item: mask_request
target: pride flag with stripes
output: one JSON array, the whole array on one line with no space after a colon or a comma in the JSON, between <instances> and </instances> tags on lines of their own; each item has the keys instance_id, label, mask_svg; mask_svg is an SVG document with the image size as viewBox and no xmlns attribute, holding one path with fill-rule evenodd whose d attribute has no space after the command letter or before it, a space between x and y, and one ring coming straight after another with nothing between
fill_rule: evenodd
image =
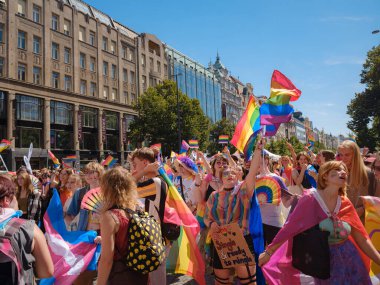
<instances>
[{"instance_id":1,"label":"pride flag with stripes","mask_svg":"<svg viewBox=\"0 0 380 285\"><path fill-rule=\"evenodd\" d=\"M156 143L158 144L154 144L149 147L152 149L157 148L159 152L161 152L162 146L162 144L160 143Z\"/></svg>"},{"instance_id":2,"label":"pride flag with stripes","mask_svg":"<svg viewBox=\"0 0 380 285\"><path fill-rule=\"evenodd\" d=\"M101 163L101 165L111 167L117 162L117 159L113 157L110 155L108 155L106 159Z\"/></svg>"},{"instance_id":3,"label":"pride flag with stripes","mask_svg":"<svg viewBox=\"0 0 380 285\"><path fill-rule=\"evenodd\" d=\"M180 154L185 153L189 150L190 147L188 143L184 140L182 140L181 148L180 150Z\"/></svg>"},{"instance_id":4,"label":"pride flag with stripes","mask_svg":"<svg viewBox=\"0 0 380 285\"><path fill-rule=\"evenodd\" d=\"M300 97L301 93L288 78L279 71L278 70L274 70L271 81L271 87L270 98L266 102L261 105L260 110L260 115L261 125L273 125L282 123L290 121L292 113L294 112L293 108L289 105L289 101L296 101Z\"/></svg>"},{"instance_id":5,"label":"pride flag with stripes","mask_svg":"<svg viewBox=\"0 0 380 285\"><path fill-rule=\"evenodd\" d=\"M373 244L378 252L380 252L380 198L371 196L364 196L362 197L365 209L365 228ZM380 266L375 263L376 262L371 261L370 274L371 279L373 284L380 284Z\"/></svg>"},{"instance_id":6,"label":"pride flag with stripes","mask_svg":"<svg viewBox=\"0 0 380 285\"><path fill-rule=\"evenodd\" d=\"M229 136L227 135L219 135L219 140L218 138L219 144L228 144Z\"/></svg>"},{"instance_id":7,"label":"pride flag with stripes","mask_svg":"<svg viewBox=\"0 0 380 285\"><path fill-rule=\"evenodd\" d=\"M236 126L234 134L231 142L237 149L245 154L245 159L248 159L252 153L253 147L258 133L261 129L260 122L260 113L259 108L253 96L250 96L249 103L248 101L247 107L243 115Z\"/></svg>"},{"instance_id":8,"label":"pride flag with stripes","mask_svg":"<svg viewBox=\"0 0 380 285\"><path fill-rule=\"evenodd\" d=\"M199 148L198 140L189 140L189 144L190 148Z\"/></svg>"},{"instance_id":9,"label":"pride flag with stripes","mask_svg":"<svg viewBox=\"0 0 380 285\"><path fill-rule=\"evenodd\" d=\"M158 171L168 186L168 195L167 202L168 206L176 210L181 222L181 232L178 240L174 242L171 248L170 253L167 259L167 271L187 275L192 277L197 281L199 285L205 285L205 265L201 254L197 245L196 238L200 230L200 228L196 218L183 200L177 189L169 178L162 166Z\"/></svg>"},{"instance_id":10,"label":"pride flag with stripes","mask_svg":"<svg viewBox=\"0 0 380 285\"><path fill-rule=\"evenodd\" d=\"M55 156L50 150L48 150L48 154L52 161L53 161L54 165L55 168L59 167L60 163L59 161Z\"/></svg>"},{"instance_id":11,"label":"pride flag with stripes","mask_svg":"<svg viewBox=\"0 0 380 285\"><path fill-rule=\"evenodd\" d=\"M11 145L11 141L4 139L2 139L0 143L0 152L1 152L6 149Z\"/></svg>"},{"instance_id":12,"label":"pride flag with stripes","mask_svg":"<svg viewBox=\"0 0 380 285\"><path fill-rule=\"evenodd\" d=\"M76 159L76 155L69 155L61 159L66 163L73 162L75 162L77 158Z\"/></svg>"}]
</instances>

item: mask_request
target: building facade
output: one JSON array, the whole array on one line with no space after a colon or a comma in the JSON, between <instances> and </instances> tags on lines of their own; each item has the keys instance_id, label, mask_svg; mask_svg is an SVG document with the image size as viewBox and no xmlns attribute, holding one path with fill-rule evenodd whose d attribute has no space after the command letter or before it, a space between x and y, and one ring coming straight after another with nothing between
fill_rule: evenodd
<instances>
[{"instance_id":1,"label":"building facade","mask_svg":"<svg viewBox=\"0 0 380 285\"><path fill-rule=\"evenodd\" d=\"M199 63L176 50L166 45L166 54L168 61L168 67L169 78L178 82L178 88L190 98L199 100L202 109L212 122L216 122L222 118L221 109L222 111L222 99L221 86L213 71L211 71Z\"/></svg>"},{"instance_id":2,"label":"building facade","mask_svg":"<svg viewBox=\"0 0 380 285\"><path fill-rule=\"evenodd\" d=\"M128 124L136 115L131 106L138 96L137 77L138 66L137 45L139 35L98 10L79 0L53 0L49 1L37 0L1 0L0 12L0 133L2 138L12 139L12 150L3 153L9 168L14 169L23 163L23 157L32 141L34 148L31 167L39 168L47 164L47 150L51 149L58 158L74 154L83 163L95 159L99 160L109 151L123 163L127 141Z\"/></svg>"}]
</instances>

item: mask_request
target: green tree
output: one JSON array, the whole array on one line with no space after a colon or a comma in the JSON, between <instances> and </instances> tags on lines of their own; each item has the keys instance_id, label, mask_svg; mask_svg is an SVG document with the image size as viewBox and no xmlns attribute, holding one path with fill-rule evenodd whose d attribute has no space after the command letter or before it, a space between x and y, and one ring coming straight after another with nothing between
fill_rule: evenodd
<instances>
[{"instance_id":1,"label":"green tree","mask_svg":"<svg viewBox=\"0 0 380 285\"><path fill-rule=\"evenodd\" d=\"M359 145L368 147L372 152L376 147L380 149L380 46L377 46L368 52L366 62L364 63L361 75L361 83L366 85L364 92L356 93L354 98L351 101L347 108L347 113L351 118L347 125L349 129L353 131L356 135L356 139Z\"/></svg>"},{"instance_id":2,"label":"green tree","mask_svg":"<svg viewBox=\"0 0 380 285\"><path fill-rule=\"evenodd\" d=\"M222 147L222 145L218 143L219 135L228 135L230 140L231 140L234 133L235 127L230 121L223 118L224 119L218 121L213 124L212 124L210 132L210 142L208 147L208 151L210 154L214 154L218 152L218 151L222 151L224 144ZM233 145L229 143L228 146L230 149L231 154L235 152L237 150L236 149Z\"/></svg>"},{"instance_id":3,"label":"green tree","mask_svg":"<svg viewBox=\"0 0 380 285\"><path fill-rule=\"evenodd\" d=\"M171 81L165 81L155 87L151 87L143 94L139 98L134 108L138 113L138 117L130 124L130 136L133 143L138 144L144 141L148 144L161 143L164 155L168 155L171 150L178 152L177 102L177 95L176 84ZM188 141L190 139L198 139L201 148L207 148L209 141L210 120L204 114L197 99L190 99L178 89L180 113L181 139Z\"/></svg>"}]
</instances>

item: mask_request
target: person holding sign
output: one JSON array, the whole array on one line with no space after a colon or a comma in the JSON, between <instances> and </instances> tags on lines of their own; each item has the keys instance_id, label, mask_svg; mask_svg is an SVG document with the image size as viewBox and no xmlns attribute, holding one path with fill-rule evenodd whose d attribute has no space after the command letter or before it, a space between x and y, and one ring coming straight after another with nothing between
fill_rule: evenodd
<instances>
[{"instance_id":1,"label":"person holding sign","mask_svg":"<svg viewBox=\"0 0 380 285\"><path fill-rule=\"evenodd\" d=\"M238 224L244 236L246 242L252 255L254 254L253 242L249 230L249 222L250 202L253 194L254 194L256 174L259 168L260 154L264 143L260 140L257 145L251 165L248 174L243 182L238 181L236 168L226 166L222 171L222 188L212 193L207 201L204 221L206 226L210 228L210 233L213 238L213 242L211 248L212 262L212 266L214 270L216 284L232 284L230 267L234 268L237 276L242 284L246 285L251 284L256 284L256 269L254 260L249 260L252 262L243 262L237 261L236 264L226 264L225 259L226 256L218 256L215 249L221 245L222 241L218 239L219 235L224 233L226 229L226 225ZM239 239L232 239L230 245L226 244L227 248L231 248ZM240 251L244 246L244 238L241 245L238 245ZM225 254L228 256L236 254L230 251Z\"/></svg>"}]
</instances>

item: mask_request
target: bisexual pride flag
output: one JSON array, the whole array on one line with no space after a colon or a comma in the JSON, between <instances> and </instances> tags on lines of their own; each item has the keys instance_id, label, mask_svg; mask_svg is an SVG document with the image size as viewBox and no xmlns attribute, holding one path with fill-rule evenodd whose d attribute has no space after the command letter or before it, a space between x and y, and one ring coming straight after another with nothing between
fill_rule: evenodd
<instances>
[{"instance_id":1,"label":"bisexual pride flag","mask_svg":"<svg viewBox=\"0 0 380 285\"><path fill-rule=\"evenodd\" d=\"M181 148L180 150L180 154L185 153L189 150L190 147L188 143L184 140L182 140Z\"/></svg>"},{"instance_id":2,"label":"bisexual pride flag","mask_svg":"<svg viewBox=\"0 0 380 285\"><path fill-rule=\"evenodd\" d=\"M96 266L100 252L100 244L98 247L94 242L94 240L97 235L96 231L75 231L71 232L67 230L63 218L63 211L61 202L57 190L54 189L54 193L44 217L44 223L46 231L46 237L50 254L52 258L54 266L54 274L52 278L41 280L40 285L46 285L50 284L61 285L68 285L73 283L80 273L87 269L90 270L96 270Z\"/></svg>"}]
</instances>

